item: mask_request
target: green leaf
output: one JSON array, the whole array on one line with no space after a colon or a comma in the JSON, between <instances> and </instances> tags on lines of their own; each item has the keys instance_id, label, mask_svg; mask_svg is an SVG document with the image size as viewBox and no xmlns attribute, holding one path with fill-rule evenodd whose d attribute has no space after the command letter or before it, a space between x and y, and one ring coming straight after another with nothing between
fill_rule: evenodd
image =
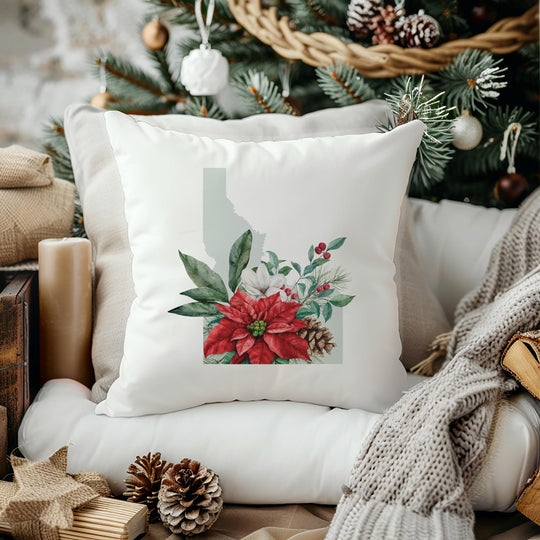
<instances>
[{"instance_id":1,"label":"green leaf","mask_svg":"<svg viewBox=\"0 0 540 540\"><path fill-rule=\"evenodd\" d=\"M292 271L292 268L289 266L285 266L280 269L278 273L283 275L286 276Z\"/></svg>"},{"instance_id":2,"label":"green leaf","mask_svg":"<svg viewBox=\"0 0 540 540\"><path fill-rule=\"evenodd\" d=\"M215 304L200 302L194 302L180 306L169 311L169 313L173 313L179 315L193 317L201 317L211 316L222 315Z\"/></svg>"},{"instance_id":3,"label":"green leaf","mask_svg":"<svg viewBox=\"0 0 540 540\"><path fill-rule=\"evenodd\" d=\"M295 318L299 319L303 319L306 317L311 315L312 314L312 310L311 309L304 306L300 307L296 313L296 314Z\"/></svg>"},{"instance_id":4,"label":"green leaf","mask_svg":"<svg viewBox=\"0 0 540 540\"><path fill-rule=\"evenodd\" d=\"M298 263L292 262L291 263L292 266L299 275L302 275L302 271L301 267Z\"/></svg>"},{"instance_id":5,"label":"green leaf","mask_svg":"<svg viewBox=\"0 0 540 540\"><path fill-rule=\"evenodd\" d=\"M328 302L323 306L322 312L323 318L324 316L325 321L327 321L331 318L333 311L332 305Z\"/></svg>"},{"instance_id":6,"label":"green leaf","mask_svg":"<svg viewBox=\"0 0 540 540\"><path fill-rule=\"evenodd\" d=\"M217 291L214 289L206 287L200 287L181 292L180 294L188 297L200 302L209 302L213 303L220 302L227 302L228 300L227 295L223 296L220 291Z\"/></svg>"},{"instance_id":7,"label":"green leaf","mask_svg":"<svg viewBox=\"0 0 540 540\"><path fill-rule=\"evenodd\" d=\"M276 356L273 362L271 363L280 364L289 364L289 360L287 359L283 359Z\"/></svg>"},{"instance_id":8,"label":"green leaf","mask_svg":"<svg viewBox=\"0 0 540 540\"><path fill-rule=\"evenodd\" d=\"M234 292L238 288L241 278L241 273L248 266L251 250L253 236L251 230L247 230L236 240L231 248L229 256L229 287Z\"/></svg>"},{"instance_id":9,"label":"green leaf","mask_svg":"<svg viewBox=\"0 0 540 540\"><path fill-rule=\"evenodd\" d=\"M297 286L303 296L305 293L306 287L305 283L301 283L301 282L297 284Z\"/></svg>"},{"instance_id":10,"label":"green leaf","mask_svg":"<svg viewBox=\"0 0 540 540\"><path fill-rule=\"evenodd\" d=\"M222 278L207 265L205 263L179 251L179 255L183 263L187 273L197 287L202 287L214 289L226 303L228 299L228 293Z\"/></svg>"},{"instance_id":11,"label":"green leaf","mask_svg":"<svg viewBox=\"0 0 540 540\"><path fill-rule=\"evenodd\" d=\"M315 246L311 245L308 251L308 258L310 263L311 263L314 257L315 252L314 251L314 247Z\"/></svg>"},{"instance_id":12,"label":"green leaf","mask_svg":"<svg viewBox=\"0 0 540 540\"><path fill-rule=\"evenodd\" d=\"M308 290L308 296L311 296L316 290L316 288L317 286L315 282L313 285L312 284Z\"/></svg>"},{"instance_id":13,"label":"green leaf","mask_svg":"<svg viewBox=\"0 0 540 540\"><path fill-rule=\"evenodd\" d=\"M335 250L341 247L344 243L346 239L346 237L340 237L330 242L327 248L327 251L334 250Z\"/></svg>"},{"instance_id":14,"label":"green leaf","mask_svg":"<svg viewBox=\"0 0 540 540\"><path fill-rule=\"evenodd\" d=\"M270 263L272 267L277 269L279 265L279 262L278 257L275 253L271 251L267 251L268 255L269 255Z\"/></svg>"},{"instance_id":15,"label":"green leaf","mask_svg":"<svg viewBox=\"0 0 540 540\"><path fill-rule=\"evenodd\" d=\"M204 358L204 364L229 364L236 353L235 351L230 351L232 352L228 352L210 355Z\"/></svg>"},{"instance_id":16,"label":"green leaf","mask_svg":"<svg viewBox=\"0 0 540 540\"><path fill-rule=\"evenodd\" d=\"M261 261L261 263L265 265L270 275L272 275L274 274L273 269L270 263L266 261Z\"/></svg>"},{"instance_id":17,"label":"green leaf","mask_svg":"<svg viewBox=\"0 0 540 540\"><path fill-rule=\"evenodd\" d=\"M319 293L318 296L320 298L328 297L329 296L333 293L335 289L327 289L329 290L324 290Z\"/></svg>"},{"instance_id":18,"label":"green leaf","mask_svg":"<svg viewBox=\"0 0 540 540\"><path fill-rule=\"evenodd\" d=\"M318 318L320 315L321 309L320 311L320 306L316 301L312 301L310 305L311 309L313 314Z\"/></svg>"},{"instance_id":19,"label":"green leaf","mask_svg":"<svg viewBox=\"0 0 540 540\"><path fill-rule=\"evenodd\" d=\"M323 258L318 258L320 259L317 259L311 264L305 267L304 271L304 275L308 274L314 271L316 268L325 264L329 261L328 260Z\"/></svg>"},{"instance_id":20,"label":"green leaf","mask_svg":"<svg viewBox=\"0 0 540 540\"><path fill-rule=\"evenodd\" d=\"M355 297L350 295L338 294L338 295L331 299L330 300L330 301L334 306L339 307L343 307L349 304Z\"/></svg>"}]
</instances>

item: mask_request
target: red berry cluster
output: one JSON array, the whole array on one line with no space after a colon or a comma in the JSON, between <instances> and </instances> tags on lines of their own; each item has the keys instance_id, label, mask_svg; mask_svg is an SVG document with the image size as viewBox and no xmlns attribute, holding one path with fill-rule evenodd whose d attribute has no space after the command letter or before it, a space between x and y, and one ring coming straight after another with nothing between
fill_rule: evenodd
<instances>
[{"instance_id":1,"label":"red berry cluster","mask_svg":"<svg viewBox=\"0 0 540 540\"><path fill-rule=\"evenodd\" d=\"M318 293L320 293L324 290L328 290L330 287L331 286L327 283L326 283L321 286L317 286L317 288L316 289Z\"/></svg>"},{"instance_id":2,"label":"red berry cluster","mask_svg":"<svg viewBox=\"0 0 540 540\"><path fill-rule=\"evenodd\" d=\"M283 290L284 291L286 295L291 297L291 299L295 300L298 298L298 294L296 293L292 293L291 289L289 288L285 288L285 285L282 285L281 290Z\"/></svg>"},{"instance_id":3,"label":"red berry cluster","mask_svg":"<svg viewBox=\"0 0 540 540\"><path fill-rule=\"evenodd\" d=\"M315 248L314 250L317 255L321 255L322 253L323 258L327 260L330 259L331 255L328 251L326 251L327 246L324 242L320 242Z\"/></svg>"}]
</instances>

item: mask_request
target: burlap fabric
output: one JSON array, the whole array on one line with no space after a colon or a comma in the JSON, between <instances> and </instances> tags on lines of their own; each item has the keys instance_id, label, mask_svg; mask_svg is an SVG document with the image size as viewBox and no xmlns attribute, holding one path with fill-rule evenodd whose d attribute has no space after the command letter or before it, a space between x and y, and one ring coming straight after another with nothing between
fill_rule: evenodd
<instances>
[{"instance_id":1,"label":"burlap fabric","mask_svg":"<svg viewBox=\"0 0 540 540\"><path fill-rule=\"evenodd\" d=\"M24 260L37 258L39 240L47 238L59 238L71 235L74 207L75 187L70 182L55 179L49 156L16 145L0 149L0 266L10 265Z\"/></svg>"},{"instance_id":2,"label":"burlap fabric","mask_svg":"<svg viewBox=\"0 0 540 540\"><path fill-rule=\"evenodd\" d=\"M67 473L67 447L62 447L46 461L38 462L31 462L23 458L12 456L11 461L14 473L14 482L0 482L0 520L9 523L13 536L18 540L59 540L59 529L67 529L73 525L73 510L100 496L107 496L111 493L105 478L99 473L84 473L72 476Z\"/></svg>"}]
</instances>

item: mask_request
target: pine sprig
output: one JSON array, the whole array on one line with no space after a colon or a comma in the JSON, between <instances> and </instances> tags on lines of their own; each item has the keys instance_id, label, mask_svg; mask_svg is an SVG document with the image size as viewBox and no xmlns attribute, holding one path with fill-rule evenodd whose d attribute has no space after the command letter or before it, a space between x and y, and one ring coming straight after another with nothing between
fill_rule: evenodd
<instances>
[{"instance_id":1,"label":"pine sprig","mask_svg":"<svg viewBox=\"0 0 540 540\"><path fill-rule=\"evenodd\" d=\"M337 104L341 106L350 105L375 98L375 93L366 81L353 67L342 64L341 65L326 67L320 67L316 68L316 73L318 84L325 94L333 100Z\"/></svg>"},{"instance_id":2,"label":"pine sprig","mask_svg":"<svg viewBox=\"0 0 540 540\"><path fill-rule=\"evenodd\" d=\"M271 113L294 114L294 110L285 100L281 94L278 86L263 73L251 69L248 73L242 74L232 79L231 84L236 90L238 95L242 101L248 114Z\"/></svg>"},{"instance_id":3,"label":"pine sprig","mask_svg":"<svg viewBox=\"0 0 540 540\"><path fill-rule=\"evenodd\" d=\"M51 118L49 122L44 128L44 151L51 156L55 177L74 182L74 177L71 163L71 159L68 145L65 136L63 121L57 118Z\"/></svg>"},{"instance_id":4,"label":"pine sprig","mask_svg":"<svg viewBox=\"0 0 540 540\"><path fill-rule=\"evenodd\" d=\"M286 0L286 4L290 9L290 16L295 22L298 28L303 28L305 26L319 22L344 27L347 14L348 1L340 0Z\"/></svg>"},{"instance_id":5,"label":"pine sprig","mask_svg":"<svg viewBox=\"0 0 540 540\"><path fill-rule=\"evenodd\" d=\"M218 105L213 98L206 96L190 96L187 101L185 111L186 114L194 116L216 119L217 120L225 120L227 117L223 110Z\"/></svg>"},{"instance_id":6,"label":"pine sprig","mask_svg":"<svg viewBox=\"0 0 540 540\"><path fill-rule=\"evenodd\" d=\"M96 75L99 79L101 69L105 69L105 75L108 90L114 95L117 100L126 101L136 100L139 105L146 106L157 103L155 101L174 103L183 103L185 100L184 96L176 94L172 94L168 92L167 85L134 65L111 54L100 54L95 60L95 67Z\"/></svg>"},{"instance_id":7,"label":"pine sprig","mask_svg":"<svg viewBox=\"0 0 540 540\"><path fill-rule=\"evenodd\" d=\"M504 74L506 68L499 67L502 60L495 60L489 52L471 49L458 55L453 62L441 71L432 76L432 82L445 91L445 100L456 105L458 109L466 109L475 110L494 105L487 100L496 100L500 94L499 90L507 86Z\"/></svg>"},{"instance_id":8,"label":"pine sprig","mask_svg":"<svg viewBox=\"0 0 540 540\"><path fill-rule=\"evenodd\" d=\"M421 140L417 153L417 157L412 169L410 181L410 195L421 195L425 193L435 184L443 180L445 167L455 154L455 149L452 145L453 135L451 129L450 109L440 103L439 99L443 93L432 96L426 95L423 88L424 78L422 77L419 82L413 79L408 78L402 91L386 95L386 99L395 115L387 125L378 126L381 131L389 131L397 125L401 125L415 119L419 119L426 125L426 129Z\"/></svg>"}]
</instances>

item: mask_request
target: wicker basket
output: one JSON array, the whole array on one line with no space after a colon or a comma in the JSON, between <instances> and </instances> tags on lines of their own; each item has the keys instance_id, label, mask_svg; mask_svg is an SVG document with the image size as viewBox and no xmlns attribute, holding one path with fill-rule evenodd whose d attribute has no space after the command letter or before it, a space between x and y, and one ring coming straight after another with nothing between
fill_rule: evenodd
<instances>
[{"instance_id":1,"label":"wicker basket","mask_svg":"<svg viewBox=\"0 0 540 540\"><path fill-rule=\"evenodd\" d=\"M364 76L375 78L392 77L403 74L418 74L440 70L456 56L467 49L482 49L497 54L506 54L516 50L526 43L537 41L539 32L538 19L538 5L531 8L519 17L502 19L485 32L466 39L450 41L431 49L405 48L395 45L378 45L366 47L358 43L344 43L338 38L325 33L316 33L308 34L292 29L288 17L278 18L276 7L263 9L260 0L228 0L229 7L237 22L261 41L269 45L281 56L290 60L300 60L312 66L326 66L343 63L353 66Z\"/></svg>"}]
</instances>

